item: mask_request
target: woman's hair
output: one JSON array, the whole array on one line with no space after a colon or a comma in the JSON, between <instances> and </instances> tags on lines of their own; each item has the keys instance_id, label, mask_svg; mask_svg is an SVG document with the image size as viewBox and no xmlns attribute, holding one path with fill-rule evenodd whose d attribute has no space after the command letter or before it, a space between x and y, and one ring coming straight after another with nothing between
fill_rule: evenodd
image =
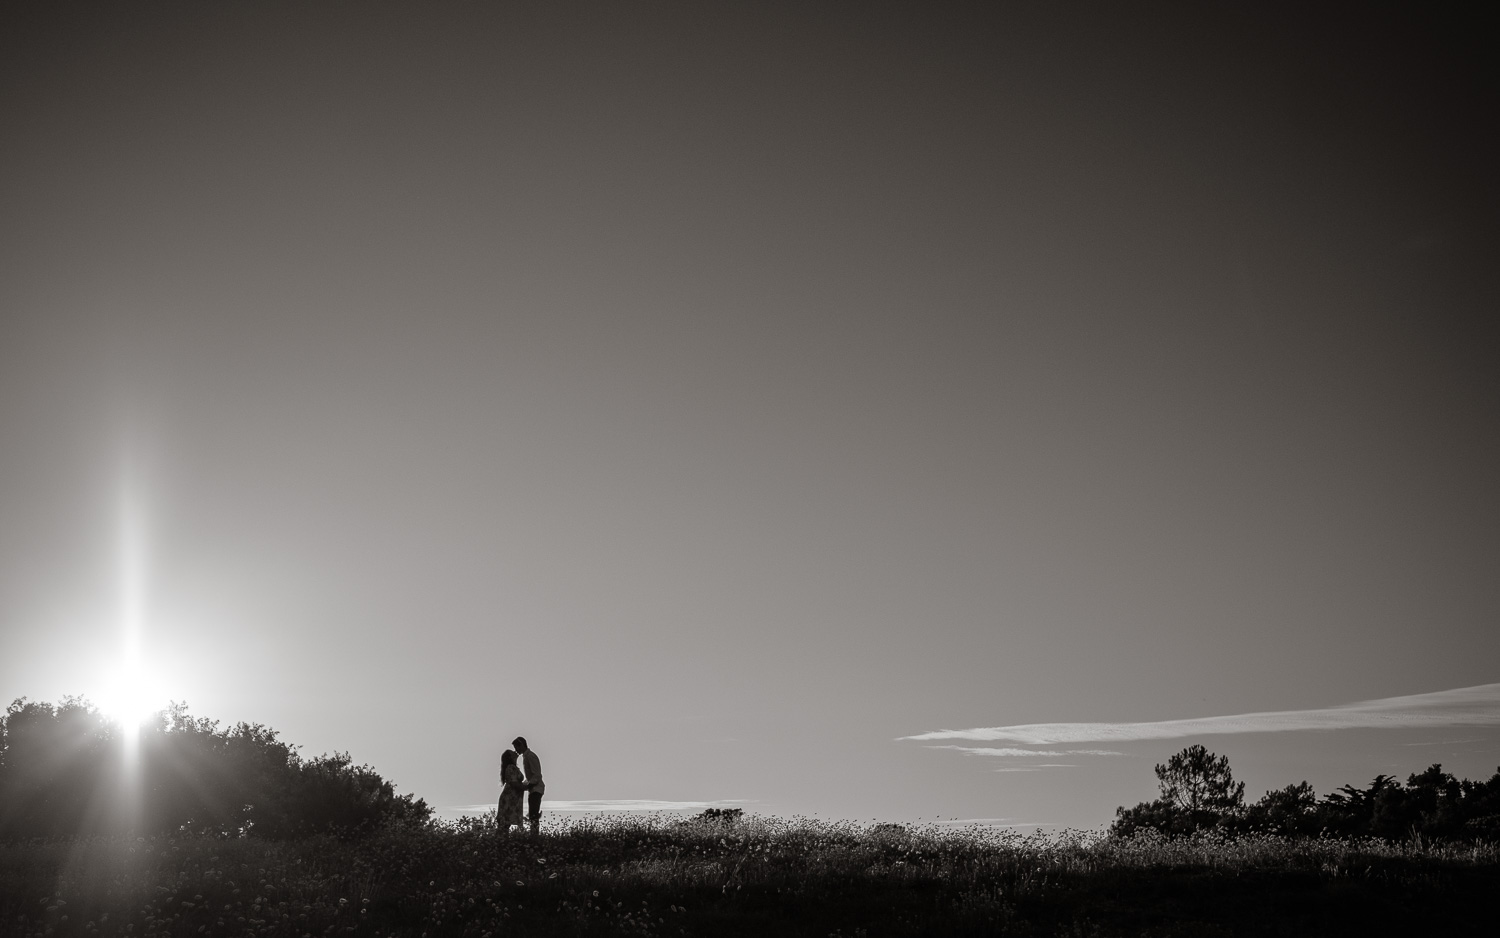
<instances>
[{"instance_id":1,"label":"woman's hair","mask_svg":"<svg viewBox=\"0 0 1500 938\"><path fill-rule=\"evenodd\" d=\"M502 754L501 761L502 766L516 764L519 755L513 750L508 749Z\"/></svg>"}]
</instances>

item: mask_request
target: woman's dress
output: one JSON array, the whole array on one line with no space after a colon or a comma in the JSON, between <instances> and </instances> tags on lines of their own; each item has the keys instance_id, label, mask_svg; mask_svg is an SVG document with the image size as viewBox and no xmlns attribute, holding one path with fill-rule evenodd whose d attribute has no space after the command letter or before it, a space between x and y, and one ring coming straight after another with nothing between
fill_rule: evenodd
<instances>
[{"instance_id":1,"label":"woman's dress","mask_svg":"<svg viewBox=\"0 0 1500 938\"><path fill-rule=\"evenodd\" d=\"M523 825L523 806L524 796L522 772L515 764L503 766L501 778L503 785L498 804L497 821L502 828L508 829L509 825Z\"/></svg>"}]
</instances>

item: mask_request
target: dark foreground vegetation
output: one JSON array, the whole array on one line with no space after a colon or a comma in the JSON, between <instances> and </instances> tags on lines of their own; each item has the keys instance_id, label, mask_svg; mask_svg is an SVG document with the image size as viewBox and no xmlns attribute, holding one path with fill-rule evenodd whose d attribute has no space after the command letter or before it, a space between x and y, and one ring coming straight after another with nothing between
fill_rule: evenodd
<instances>
[{"instance_id":1,"label":"dark foreground vegetation","mask_svg":"<svg viewBox=\"0 0 1500 938\"><path fill-rule=\"evenodd\" d=\"M1070 834L1024 838L1006 831L874 828L772 819L670 821L634 818L555 825L538 838L500 835L487 817L454 824L395 825L343 839L328 835L286 840L208 835L81 838L0 845L0 932L28 936L299 936L704 935L934 935L1115 936L1493 934L1493 896L1500 885L1500 853L1492 843L1458 844L1199 833L1189 836Z\"/></svg>"},{"instance_id":2,"label":"dark foreground vegetation","mask_svg":"<svg viewBox=\"0 0 1500 938\"><path fill-rule=\"evenodd\" d=\"M1483 783L1454 780L1436 766L1402 785L1382 775L1370 789L1342 789L1319 802L1304 784L1247 806L1225 759L1193 746L1157 768L1162 798L1120 813L1111 831L1023 837L1010 830L861 826L710 811L694 819L639 817L545 822L542 836L504 835L489 817L436 822L426 805L343 754L306 759L266 727L195 719L177 704L131 738L76 698L57 706L16 701L0 720L0 936L142 938L162 936L492 938L503 935L1122 936L1493 934L1493 897L1500 892L1500 847L1493 829L1500 776Z\"/></svg>"}]
</instances>

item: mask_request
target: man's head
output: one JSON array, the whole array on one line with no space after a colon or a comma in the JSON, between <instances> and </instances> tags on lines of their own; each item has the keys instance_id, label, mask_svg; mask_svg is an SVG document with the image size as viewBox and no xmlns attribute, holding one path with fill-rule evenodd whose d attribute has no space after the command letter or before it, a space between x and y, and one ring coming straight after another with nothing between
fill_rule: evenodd
<instances>
[{"instance_id":1,"label":"man's head","mask_svg":"<svg viewBox=\"0 0 1500 938\"><path fill-rule=\"evenodd\" d=\"M512 746L517 753L525 753L528 749L526 738L518 736L512 742Z\"/></svg>"}]
</instances>

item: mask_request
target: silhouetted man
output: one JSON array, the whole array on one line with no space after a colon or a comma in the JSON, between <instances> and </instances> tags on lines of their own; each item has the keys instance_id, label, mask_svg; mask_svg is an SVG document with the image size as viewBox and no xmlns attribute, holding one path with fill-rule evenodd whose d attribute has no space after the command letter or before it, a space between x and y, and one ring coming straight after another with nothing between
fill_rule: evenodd
<instances>
[{"instance_id":1,"label":"silhouetted man","mask_svg":"<svg viewBox=\"0 0 1500 938\"><path fill-rule=\"evenodd\" d=\"M518 736L512 743L512 747L521 757L524 774L524 786L528 793L530 827L533 835L538 835L542 800L545 789L539 757L529 749L526 739Z\"/></svg>"}]
</instances>

